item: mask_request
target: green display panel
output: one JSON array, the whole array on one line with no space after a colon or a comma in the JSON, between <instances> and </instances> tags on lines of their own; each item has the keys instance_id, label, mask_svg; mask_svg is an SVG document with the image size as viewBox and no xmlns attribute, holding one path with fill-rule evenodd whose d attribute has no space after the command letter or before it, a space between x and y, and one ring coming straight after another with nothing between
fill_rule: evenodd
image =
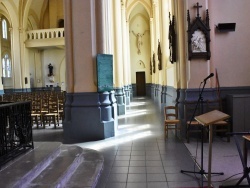
<instances>
[{"instance_id":1,"label":"green display panel","mask_svg":"<svg viewBox=\"0 0 250 188\"><path fill-rule=\"evenodd\" d=\"M98 54L97 57L97 76L98 88L98 92L110 91L113 90L113 55L105 54Z\"/></svg>"}]
</instances>

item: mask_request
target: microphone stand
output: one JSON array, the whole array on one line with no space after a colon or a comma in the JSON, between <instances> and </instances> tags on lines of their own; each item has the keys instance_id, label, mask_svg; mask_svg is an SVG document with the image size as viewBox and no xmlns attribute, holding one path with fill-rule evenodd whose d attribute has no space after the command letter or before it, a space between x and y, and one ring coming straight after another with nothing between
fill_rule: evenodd
<instances>
[{"instance_id":1,"label":"microphone stand","mask_svg":"<svg viewBox=\"0 0 250 188\"><path fill-rule=\"evenodd\" d=\"M189 171L181 170L181 173L189 173L200 174L201 176L201 185L202 183L201 187L203 187L203 175L205 174L209 174L206 172L205 171L203 167L203 151L204 137L203 139L204 135L204 127L202 124L201 129L201 162L200 171L196 172L198 171ZM206 78L203 82L203 86L201 91L200 91L198 100L196 104L196 106L191 119L190 120L189 125L190 125L192 120L194 119L195 115L198 105L201 105L201 114L203 114L203 98L202 96L204 88L205 88L206 82L207 79ZM222 172L220 173L210 173L213 174L224 175L224 173ZM212 131L211 129L210 131Z\"/></svg>"}]
</instances>

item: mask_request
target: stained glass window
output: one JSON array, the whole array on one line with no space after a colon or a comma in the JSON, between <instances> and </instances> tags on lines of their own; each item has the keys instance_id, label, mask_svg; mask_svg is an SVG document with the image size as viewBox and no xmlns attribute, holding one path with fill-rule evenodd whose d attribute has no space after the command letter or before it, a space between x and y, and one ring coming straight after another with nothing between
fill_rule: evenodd
<instances>
[{"instance_id":1,"label":"stained glass window","mask_svg":"<svg viewBox=\"0 0 250 188\"><path fill-rule=\"evenodd\" d=\"M3 77L11 77L11 62L8 54L5 54L3 60L2 58L2 63Z\"/></svg>"},{"instance_id":2,"label":"stained glass window","mask_svg":"<svg viewBox=\"0 0 250 188\"><path fill-rule=\"evenodd\" d=\"M3 19L2 22L2 37L5 39L7 39L7 23L5 19Z\"/></svg>"}]
</instances>

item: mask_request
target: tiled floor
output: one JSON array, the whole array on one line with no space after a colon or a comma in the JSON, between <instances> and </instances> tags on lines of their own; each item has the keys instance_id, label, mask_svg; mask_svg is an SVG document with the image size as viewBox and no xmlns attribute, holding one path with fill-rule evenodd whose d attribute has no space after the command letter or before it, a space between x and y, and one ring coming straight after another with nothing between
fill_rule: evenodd
<instances>
[{"instance_id":1,"label":"tiled floor","mask_svg":"<svg viewBox=\"0 0 250 188\"><path fill-rule=\"evenodd\" d=\"M144 98L134 98L133 100L127 108L126 115L120 116L118 118L118 126L115 137L99 141L76 144L82 147L94 149L99 151L103 154L105 162L103 172L96 187L99 188L152 188L197 187L201 186L201 176L198 174L194 175L193 173L182 174L179 170L199 171L192 160L187 149L181 140L175 137L173 133L171 132L167 140L164 139L163 124L163 115L156 108L152 100ZM205 178L203 185L206 185Z\"/></svg>"}]
</instances>

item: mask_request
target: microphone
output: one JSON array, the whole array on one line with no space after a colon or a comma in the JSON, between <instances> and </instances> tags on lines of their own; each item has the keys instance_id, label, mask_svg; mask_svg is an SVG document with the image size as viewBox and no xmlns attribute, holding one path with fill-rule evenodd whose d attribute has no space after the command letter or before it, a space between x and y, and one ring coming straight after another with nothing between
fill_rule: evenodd
<instances>
[{"instance_id":1,"label":"microphone","mask_svg":"<svg viewBox=\"0 0 250 188\"><path fill-rule=\"evenodd\" d=\"M210 78L214 76L214 73L212 73L204 79L204 83L205 82Z\"/></svg>"}]
</instances>

